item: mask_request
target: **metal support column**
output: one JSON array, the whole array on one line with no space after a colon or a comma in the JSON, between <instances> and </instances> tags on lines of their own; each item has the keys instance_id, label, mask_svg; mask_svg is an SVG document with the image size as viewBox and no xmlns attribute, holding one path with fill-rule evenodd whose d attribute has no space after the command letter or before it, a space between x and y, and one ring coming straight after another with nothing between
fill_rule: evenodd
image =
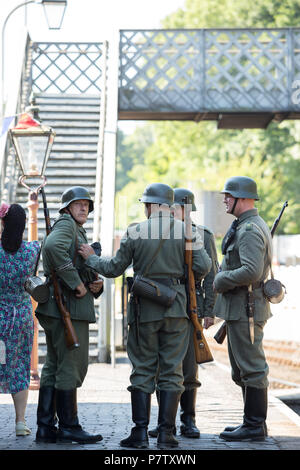
<instances>
[{"instance_id":1,"label":"metal support column","mask_svg":"<svg viewBox=\"0 0 300 470\"><path fill-rule=\"evenodd\" d=\"M103 160L102 195L100 236L102 250L102 256L112 257L113 253L114 227L115 178L116 142L118 111L118 91L119 39L117 31L108 42L109 54L107 75L106 106L106 121L104 133ZM98 357L99 362L110 362L114 365L113 357L115 348L114 337L111 333L115 329L111 327L114 320L114 298L112 294L114 291L114 279L105 279L103 292L100 303Z\"/></svg>"}]
</instances>

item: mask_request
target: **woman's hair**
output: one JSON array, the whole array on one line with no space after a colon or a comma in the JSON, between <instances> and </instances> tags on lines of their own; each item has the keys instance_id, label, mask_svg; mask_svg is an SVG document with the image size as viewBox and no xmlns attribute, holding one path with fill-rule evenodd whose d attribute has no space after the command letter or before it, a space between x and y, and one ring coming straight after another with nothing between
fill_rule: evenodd
<instances>
[{"instance_id":1,"label":"woman's hair","mask_svg":"<svg viewBox=\"0 0 300 470\"><path fill-rule=\"evenodd\" d=\"M15 253L20 247L22 242L24 229L25 229L26 218L26 214L24 209L18 204L11 204L11 205L5 217L3 217L4 227L1 237L1 241L4 251L11 253Z\"/></svg>"}]
</instances>

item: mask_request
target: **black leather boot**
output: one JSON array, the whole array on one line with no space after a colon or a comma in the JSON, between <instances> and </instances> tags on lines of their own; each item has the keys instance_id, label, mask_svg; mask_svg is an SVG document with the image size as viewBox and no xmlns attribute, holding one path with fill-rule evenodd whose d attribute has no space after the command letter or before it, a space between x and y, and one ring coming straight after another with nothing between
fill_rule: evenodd
<instances>
[{"instance_id":1,"label":"black leather boot","mask_svg":"<svg viewBox=\"0 0 300 470\"><path fill-rule=\"evenodd\" d=\"M149 431L148 430L148 435L151 437L155 437L155 439L158 435L158 424L156 427ZM159 390L156 390L157 401L159 405ZM174 426L173 433L175 436L176 434L176 426Z\"/></svg>"},{"instance_id":2,"label":"black leather boot","mask_svg":"<svg viewBox=\"0 0 300 470\"><path fill-rule=\"evenodd\" d=\"M231 432L237 429L242 425L240 424L241 425L233 426L229 426L224 429L224 431L229 432ZM243 398L244 404L245 402L245 386L241 386Z\"/></svg>"},{"instance_id":3,"label":"black leather boot","mask_svg":"<svg viewBox=\"0 0 300 470\"><path fill-rule=\"evenodd\" d=\"M157 445L159 448L172 447L178 447L178 441L174 437L174 430L177 411L181 393L180 392L166 391L161 390L160 393L159 414L158 419L158 428Z\"/></svg>"},{"instance_id":4,"label":"black leather boot","mask_svg":"<svg viewBox=\"0 0 300 470\"><path fill-rule=\"evenodd\" d=\"M79 423L77 413L77 389L70 390L56 390L57 406L57 413L59 421L59 427L57 437L57 442L65 443L68 442L76 442L82 444L94 443L103 439L100 434L92 435L83 430Z\"/></svg>"},{"instance_id":5,"label":"black leather boot","mask_svg":"<svg viewBox=\"0 0 300 470\"><path fill-rule=\"evenodd\" d=\"M200 438L200 432L195 423L195 409L196 405L197 389L193 389L191 390L187 390L183 392L180 399L181 411L180 418L182 423L180 427L181 434L186 437L191 438Z\"/></svg>"},{"instance_id":6,"label":"black leather boot","mask_svg":"<svg viewBox=\"0 0 300 470\"><path fill-rule=\"evenodd\" d=\"M148 434L147 430L150 418L151 394L136 389L131 392L132 417L132 421L136 424L134 428L132 428L130 436L128 438L121 440L120 444L122 447L139 448L148 448L149 444L148 438Z\"/></svg>"},{"instance_id":7,"label":"black leather boot","mask_svg":"<svg viewBox=\"0 0 300 470\"><path fill-rule=\"evenodd\" d=\"M267 389L259 389L252 387L246 387L244 413L244 423L232 432L223 431L219 436L223 439L233 441L260 441L265 439L266 435L265 430L266 426L265 422L267 414Z\"/></svg>"},{"instance_id":8,"label":"black leather boot","mask_svg":"<svg viewBox=\"0 0 300 470\"><path fill-rule=\"evenodd\" d=\"M158 433L158 426L157 426L151 430L149 430L148 435L151 437L157 437ZM160 394L159 390L156 390L156 395L158 406L159 404L159 392Z\"/></svg>"},{"instance_id":9,"label":"black leather boot","mask_svg":"<svg viewBox=\"0 0 300 470\"><path fill-rule=\"evenodd\" d=\"M56 423L57 425L56 412L56 401L55 397L56 393L55 388L51 386L42 386L39 390L38 406L37 411L37 422L38 428L36 434L36 443L56 443L57 431Z\"/></svg>"}]
</instances>

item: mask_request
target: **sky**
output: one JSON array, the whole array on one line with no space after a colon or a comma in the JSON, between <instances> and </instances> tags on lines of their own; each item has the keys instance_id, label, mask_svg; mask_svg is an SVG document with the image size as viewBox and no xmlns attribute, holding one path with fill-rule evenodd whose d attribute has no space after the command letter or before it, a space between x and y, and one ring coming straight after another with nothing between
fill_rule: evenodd
<instances>
[{"instance_id":1,"label":"sky","mask_svg":"<svg viewBox=\"0 0 300 470\"><path fill-rule=\"evenodd\" d=\"M8 88L17 86L11 80L15 75L15 65L18 61L17 56L21 53L22 35L27 28L32 40L38 42L58 42L62 41L71 42L99 42L109 39L113 32L119 29L160 29L162 19L179 8L183 8L186 0L69 0L65 13L61 30L49 30L42 6L34 3L26 6L21 6L11 15L6 24L3 44L5 52L4 57L5 82L4 92L5 98L9 92ZM2 27L5 20L15 7L22 4L25 0L0 0L1 4L0 15L0 27ZM132 132L138 123L130 121L119 121L119 126L126 132Z\"/></svg>"},{"instance_id":2,"label":"sky","mask_svg":"<svg viewBox=\"0 0 300 470\"><path fill-rule=\"evenodd\" d=\"M46 23L38 11L41 7L38 5L28 5L28 28L34 40L37 35L39 40L43 37L61 40L66 37L69 41L73 40L98 41L105 38L110 32L112 28L123 29L155 29L161 27L160 21L167 15L184 6L186 0L68 0L68 4L65 15L63 25L61 31L47 31ZM37 14L39 18L37 22L36 18Z\"/></svg>"}]
</instances>

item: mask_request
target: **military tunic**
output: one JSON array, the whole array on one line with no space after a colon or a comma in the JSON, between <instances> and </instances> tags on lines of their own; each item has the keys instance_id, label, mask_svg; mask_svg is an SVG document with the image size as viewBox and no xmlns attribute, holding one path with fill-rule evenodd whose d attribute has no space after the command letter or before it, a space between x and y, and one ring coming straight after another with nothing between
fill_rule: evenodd
<instances>
[{"instance_id":1,"label":"military tunic","mask_svg":"<svg viewBox=\"0 0 300 470\"><path fill-rule=\"evenodd\" d=\"M171 286L178 293L172 306L168 308L157 304L150 300L140 298L139 346L137 342L135 327L136 321L131 303L128 314L129 331L127 347L129 358L133 365L129 390L138 389L147 393L153 393L155 386L155 378L159 360L160 370L157 386L158 390L183 391L182 361L188 345L188 327L189 321L186 310L186 296L184 283ZM128 228L126 235L122 238L119 250L113 258L107 259L99 258L94 255L88 257L86 261L87 265L93 268L106 277L116 277L122 274L129 265L133 264L134 275L143 274L153 258L161 237L166 233L165 227L169 227L174 224L164 242L146 277L154 279L181 279L184 275L184 256L185 244L183 223L175 219L169 212L159 211L152 214L147 220ZM204 276L211 267L211 261L201 243L193 252L193 270L200 276Z\"/></svg>"},{"instance_id":2,"label":"military tunic","mask_svg":"<svg viewBox=\"0 0 300 470\"><path fill-rule=\"evenodd\" d=\"M272 257L272 240L270 231L263 219L258 214L257 209L251 209L241 214L238 220L236 235L228 247L221 265L221 271L216 275L214 283L218 294L214 310L215 315L226 320L227 332L228 351L232 370L232 378L238 385L249 386L256 388L266 388L268 384L268 369L262 345L263 333L263 328L267 320L271 315L270 306L263 294L262 283L267 277L270 269ZM247 287L251 284L253 285L254 303L255 340L253 345L250 340L247 310Z\"/></svg>"},{"instance_id":3,"label":"military tunic","mask_svg":"<svg viewBox=\"0 0 300 470\"><path fill-rule=\"evenodd\" d=\"M47 347L47 354L46 361L43 367L41 377L41 386L54 386L58 389L73 389L81 386L86 374L88 365L89 331L89 323L95 322L94 299L93 295L87 287L87 294L83 297L78 299L75 295L75 289L81 282L87 283L93 280L92 270L85 267L83 258L75 253L81 243L87 243L86 230L81 226L68 214L62 214L53 225L51 233L45 238L42 249L42 254L44 273L50 280L50 296L48 302L37 305L36 315L41 325L45 331ZM74 328L80 344L79 348L75 350L66 349L63 323L55 300L53 284L51 282L51 270L54 270L61 285L66 307L70 314Z\"/></svg>"},{"instance_id":4,"label":"military tunic","mask_svg":"<svg viewBox=\"0 0 300 470\"><path fill-rule=\"evenodd\" d=\"M210 317L214 317L213 310L216 298L216 293L213 288L213 282L218 269L218 262L214 236L212 232L207 227L199 226L197 228L203 236L204 240L204 247L210 258L211 258L212 264L211 268L208 274L204 277L203 281L196 281L196 292L198 315L199 318ZM192 324L190 324L190 339L186 355L183 361L183 366L184 384L185 390L190 390L202 386L198 379L198 365L196 362L194 347L193 336L194 329Z\"/></svg>"}]
</instances>

